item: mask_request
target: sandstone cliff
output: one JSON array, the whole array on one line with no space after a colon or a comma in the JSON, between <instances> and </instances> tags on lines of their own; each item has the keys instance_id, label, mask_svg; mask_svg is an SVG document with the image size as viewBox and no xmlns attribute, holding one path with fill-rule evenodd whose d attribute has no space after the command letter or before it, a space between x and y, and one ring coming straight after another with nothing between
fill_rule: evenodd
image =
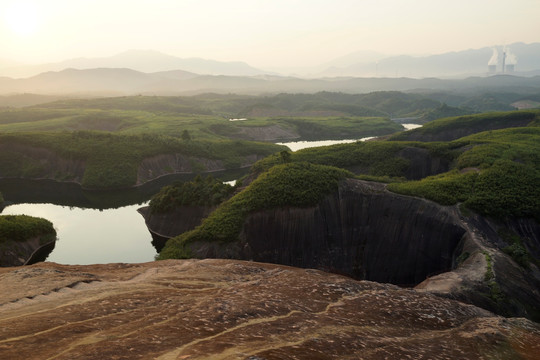
<instances>
[{"instance_id":1,"label":"sandstone cliff","mask_svg":"<svg viewBox=\"0 0 540 360\"><path fill-rule=\"evenodd\" d=\"M0 268L0 358L13 360L24 359L250 359L406 359L537 359L540 352L540 326L525 319L505 319L471 305L388 285L361 281L321 272L260 263L219 260L170 260L143 264L121 264L68 266L46 263L20 268Z\"/></svg>"}]
</instances>

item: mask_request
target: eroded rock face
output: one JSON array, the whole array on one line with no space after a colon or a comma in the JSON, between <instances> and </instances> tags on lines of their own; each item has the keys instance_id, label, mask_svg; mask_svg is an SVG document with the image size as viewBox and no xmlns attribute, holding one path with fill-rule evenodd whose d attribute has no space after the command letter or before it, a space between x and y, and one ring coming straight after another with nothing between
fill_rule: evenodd
<instances>
[{"instance_id":1,"label":"eroded rock face","mask_svg":"<svg viewBox=\"0 0 540 360\"><path fill-rule=\"evenodd\" d=\"M149 205L138 209L138 212L144 217L146 225L150 232L153 238L152 242L158 253L165 246L166 240L193 229L201 223L203 219L207 217L215 208L215 206L183 206L166 213L151 213Z\"/></svg>"},{"instance_id":2,"label":"eroded rock face","mask_svg":"<svg viewBox=\"0 0 540 360\"><path fill-rule=\"evenodd\" d=\"M48 263L21 268L0 269L0 359L244 359L342 359L346 358L379 359L490 359L535 359L540 351L540 326L525 319L505 319L471 305L399 288L395 286L356 280L323 272L259 263L222 260L170 260L143 264L117 264L82 266L64 266Z\"/></svg>"},{"instance_id":3,"label":"eroded rock face","mask_svg":"<svg viewBox=\"0 0 540 360\"><path fill-rule=\"evenodd\" d=\"M0 267L6 267L17 266L34 263L38 261L44 261L49 254L51 253L55 246L55 240L46 244L43 244L40 237L33 237L35 238L30 238L25 241L6 241L0 244Z\"/></svg>"},{"instance_id":4,"label":"eroded rock face","mask_svg":"<svg viewBox=\"0 0 540 360\"><path fill-rule=\"evenodd\" d=\"M316 206L309 208L285 208L266 210L251 214L246 220L242 231L240 244L230 244L226 250L195 244L192 249L197 257L229 257L282 264L293 266L322 269L347 275L361 279L405 285L415 285L430 275L450 270L456 247L466 231L460 224L457 210L453 207L444 207L422 199L388 193L382 184L349 179L341 184L338 191L327 197Z\"/></svg>"}]
</instances>

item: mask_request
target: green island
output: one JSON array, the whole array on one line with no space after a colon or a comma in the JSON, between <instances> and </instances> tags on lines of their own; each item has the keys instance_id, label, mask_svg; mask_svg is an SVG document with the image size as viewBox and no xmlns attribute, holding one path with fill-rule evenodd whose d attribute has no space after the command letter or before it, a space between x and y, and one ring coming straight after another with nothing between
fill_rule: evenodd
<instances>
[{"instance_id":1,"label":"green island","mask_svg":"<svg viewBox=\"0 0 540 360\"><path fill-rule=\"evenodd\" d=\"M181 138L186 130L192 139L200 140L235 139L254 140L252 134L244 128L267 128L271 126L280 128L283 132L275 135L275 140L284 139L292 139L307 140L315 138L319 140L383 135L402 130L401 126L389 120L390 114L374 110L358 111L353 105L341 104L340 100L327 101L314 105L320 99L327 97L332 98L332 93L323 93L319 95L300 96L289 94L285 94L272 97L258 97L210 94L186 97L138 96L108 98L63 100L20 108L6 108L0 110L0 132L61 131L93 130L129 134L152 134L165 135ZM314 133L322 129L323 133Z\"/></svg>"},{"instance_id":2,"label":"green island","mask_svg":"<svg viewBox=\"0 0 540 360\"><path fill-rule=\"evenodd\" d=\"M51 222L45 219L33 217L25 215L2 215L0 218L0 243L4 244L9 241L24 241L34 237L41 237L41 244L53 241L56 237L56 232Z\"/></svg>"},{"instance_id":3,"label":"green island","mask_svg":"<svg viewBox=\"0 0 540 360\"><path fill-rule=\"evenodd\" d=\"M57 234L52 223L46 219L24 215L0 215L0 266L19 266L29 262L38 261L44 257L54 248Z\"/></svg>"}]
</instances>

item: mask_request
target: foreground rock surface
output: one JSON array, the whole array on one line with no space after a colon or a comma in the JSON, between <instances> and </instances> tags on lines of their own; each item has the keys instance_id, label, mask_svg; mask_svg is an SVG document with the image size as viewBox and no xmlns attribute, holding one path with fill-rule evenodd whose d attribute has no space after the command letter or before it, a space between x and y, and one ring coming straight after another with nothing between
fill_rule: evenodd
<instances>
[{"instance_id":1,"label":"foreground rock surface","mask_svg":"<svg viewBox=\"0 0 540 360\"><path fill-rule=\"evenodd\" d=\"M399 359L404 358L427 359L537 359L540 352L540 325L524 319L505 319L477 307L395 286L355 280L323 272L250 262L223 260L170 260L143 264L117 264L82 266L68 266L46 263L25 267L0 269L0 359L326 359Z\"/></svg>"},{"instance_id":2,"label":"foreground rock surface","mask_svg":"<svg viewBox=\"0 0 540 360\"><path fill-rule=\"evenodd\" d=\"M218 238L187 243L189 254L196 258L228 258L280 264L305 268L314 268L346 275L359 279L409 286L421 285L422 290L476 305L501 315L524 317L540 322L540 270L532 260L524 266L516 263L503 249L511 244L504 241L498 234L500 229L505 229L519 238L531 258L540 261L540 225L532 219L517 219L503 223L496 223L476 214L466 216L461 213L458 206L443 206L424 199L392 193L383 184L347 178L340 183L338 189L312 207L289 207L266 209L250 213L245 220L237 241L225 243ZM168 221L182 223L183 219L171 213ZM155 223L154 231L160 232L160 223Z\"/></svg>"}]
</instances>

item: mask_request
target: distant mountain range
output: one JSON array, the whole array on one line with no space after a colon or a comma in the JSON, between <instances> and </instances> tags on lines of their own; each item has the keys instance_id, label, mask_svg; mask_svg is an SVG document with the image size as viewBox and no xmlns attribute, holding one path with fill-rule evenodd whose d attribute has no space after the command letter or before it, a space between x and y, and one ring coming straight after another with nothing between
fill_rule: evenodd
<instances>
[{"instance_id":1,"label":"distant mountain range","mask_svg":"<svg viewBox=\"0 0 540 360\"><path fill-rule=\"evenodd\" d=\"M487 47L420 57L405 55L387 57L378 53L367 51L354 52L314 68L306 68L295 72L300 77L318 78L327 77L406 77L418 78L433 77L443 78L481 76L488 74L488 65L493 63L494 50L499 54L494 73L502 73L502 54L506 53L506 64L512 64L514 72L519 75L529 76L540 75L540 43L525 44L520 42L505 46ZM180 70L196 74L209 75L244 76L269 75L278 75L278 73L252 67L244 62L227 62L196 58L181 58L150 50L130 50L110 57L73 59L55 63L35 65L22 65L0 59L0 76L15 78L25 78L51 71L61 71L65 69L127 68L141 72L149 73Z\"/></svg>"},{"instance_id":2,"label":"distant mountain range","mask_svg":"<svg viewBox=\"0 0 540 360\"><path fill-rule=\"evenodd\" d=\"M62 62L37 65L2 67L2 63L0 60L0 76L7 76L15 78L23 78L36 75L44 72L55 71L59 71L70 68L77 69L116 68L127 68L142 72L155 72L179 70L201 74L218 75L250 76L267 73L265 71L254 68L243 62L226 62L196 58L181 58L150 50L130 50L114 56L98 58L80 58L67 60Z\"/></svg>"},{"instance_id":3,"label":"distant mountain range","mask_svg":"<svg viewBox=\"0 0 540 360\"><path fill-rule=\"evenodd\" d=\"M340 76L406 77L422 78L427 77L440 77L444 78L455 77L463 77L484 75L489 72L488 65L492 59L495 50L499 56L495 62L495 73L502 73L502 53L506 53L506 65L513 65L514 72L521 75L540 75L540 43L527 44L521 43L516 43L505 46L488 47L421 57L415 57L407 55L384 57L378 54L361 52L337 59L327 64L324 69L316 75L329 77Z\"/></svg>"},{"instance_id":4,"label":"distant mountain range","mask_svg":"<svg viewBox=\"0 0 540 360\"><path fill-rule=\"evenodd\" d=\"M539 92L540 72L540 43L529 44L517 43L504 47L478 49L423 57L400 56L386 58L377 53L365 52L352 53L324 65L325 69L312 77L282 76L261 70L242 62L224 62L195 58L184 59L148 50L131 50L111 57L74 59L57 63L29 66L1 67L12 63L0 61L0 94L15 94L26 93L54 95L90 95L105 96L143 94L170 95L186 95L206 92L252 94L287 92L301 92L336 91L355 93L390 90L402 91L419 90L443 90L492 89L533 93ZM502 74L502 62L513 67ZM493 65L492 72L488 73L488 64ZM13 74L33 74L28 76L17 76Z\"/></svg>"},{"instance_id":5,"label":"distant mountain range","mask_svg":"<svg viewBox=\"0 0 540 360\"><path fill-rule=\"evenodd\" d=\"M99 68L83 70L68 69L57 72L48 72L24 79L0 78L0 95L27 93L55 95L100 96L115 96L140 94L147 95L190 95L208 92L246 94L256 95L261 94L272 94L281 92L296 93L311 93L323 91L354 93L361 93L392 90L405 91L441 90L446 91L504 91L536 94L540 93L540 76L528 77L505 75L497 75L486 77L473 77L457 80L429 78L424 79L402 78L358 78L350 77L315 79L307 79L266 75L262 76L245 76L199 75L183 71L173 71L146 73L124 68Z\"/></svg>"}]
</instances>

